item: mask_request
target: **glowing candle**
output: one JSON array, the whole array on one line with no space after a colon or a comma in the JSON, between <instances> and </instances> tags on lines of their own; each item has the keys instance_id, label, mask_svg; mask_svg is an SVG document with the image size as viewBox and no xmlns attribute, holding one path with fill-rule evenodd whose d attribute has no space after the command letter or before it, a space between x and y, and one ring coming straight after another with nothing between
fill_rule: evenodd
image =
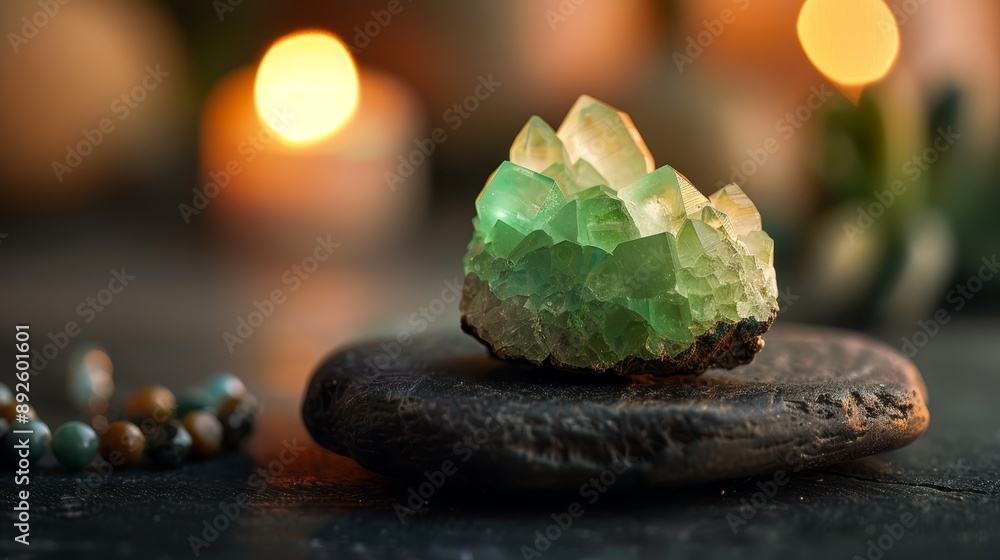
<instances>
[{"instance_id":1,"label":"glowing candle","mask_svg":"<svg viewBox=\"0 0 1000 560\"><path fill-rule=\"evenodd\" d=\"M419 214L427 195L426 168L416 168L403 185L389 183L386 176L397 171L399 157L411 150L414 139L424 136L419 108L411 91L396 79L378 72L356 68L343 42L323 32L307 32L283 38L271 47L258 67L239 70L219 81L206 104L202 129L202 158L205 183L193 193L191 206L199 213L187 216L190 221L201 214L199 206L210 207L223 231L237 241L254 247L269 246L304 248L315 244L316 236L336 236L347 251L368 248L407 229Z\"/></svg>"}]
</instances>

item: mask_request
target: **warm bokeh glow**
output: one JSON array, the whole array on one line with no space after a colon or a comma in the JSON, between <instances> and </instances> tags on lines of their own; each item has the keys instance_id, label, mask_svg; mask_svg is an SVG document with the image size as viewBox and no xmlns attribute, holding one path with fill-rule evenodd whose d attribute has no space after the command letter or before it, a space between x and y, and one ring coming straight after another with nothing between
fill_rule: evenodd
<instances>
[{"instance_id":1,"label":"warm bokeh glow","mask_svg":"<svg viewBox=\"0 0 1000 560\"><path fill-rule=\"evenodd\" d=\"M255 87L255 102L259 117L281 137L292 143L308 143L329 135L346 122L354 111L359 99L359 79L357 70L347 48L338 38L323 32L308 32L288 36L275 43L265 55L257 72Z\"/></svg>"},{"instance_id":2,"label":"warm bokeh glow","mask_svg":"<svg viewBox=\"0 0 1000 560\"><path fill-rule=\"evenodd\" d=\"M846 89L861 88L882 79L891 68L899 51L899 30L894 16L889 7L881 0L807 0L801 9L797 26L799 38L805 52L816 68L831 80Z\"/></svg>"}]
</instances>

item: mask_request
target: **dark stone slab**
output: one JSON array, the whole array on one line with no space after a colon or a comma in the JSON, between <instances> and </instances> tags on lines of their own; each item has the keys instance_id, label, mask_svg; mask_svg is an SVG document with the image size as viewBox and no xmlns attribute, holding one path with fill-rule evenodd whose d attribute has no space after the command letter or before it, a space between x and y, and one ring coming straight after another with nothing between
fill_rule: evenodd
<instances>
[{"instance_id":1,"label":"dark stone slab","mask_svg":"<svg viewBox=\"0 0 1000 560\"><path fill-rule=\"evenodd\" d=\"M571 488L612 468L618 487L691 483L834 464L904 446L920 436L929 424L923 381L913 364L880 343L846 331L785 325L765 336L766 347L751 364L730 370L711 370L699 376L620 378L577 374L507 363L491 357L475 339L458 333L418 338L402 349L394 342L374 343L337 353L321 366L310 383L303 407L304 422L318 444L353 459L374 472L406 478L424 477L424 472L441 470L450 461L456 472L448 478L466 484L524 488Z\"/></svg>"}]
</instances>

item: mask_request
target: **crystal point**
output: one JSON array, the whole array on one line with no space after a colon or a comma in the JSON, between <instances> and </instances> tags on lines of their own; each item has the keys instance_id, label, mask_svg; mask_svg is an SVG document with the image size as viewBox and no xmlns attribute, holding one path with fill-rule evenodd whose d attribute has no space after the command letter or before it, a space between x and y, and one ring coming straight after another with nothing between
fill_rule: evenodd
<instances>
[{"instance_id":1,"label":"crystal point","mask_svg":"<svg viewBox=\"0 0 1000 560\"><path fill-rule=\"evenodd\" d=\"M712 206L706 206L702 208L700 216L701 220L715 229L723 232L731 239L735 240L737 237L735 230L728 216L724 213Z\"/></svg>"},{"instance_id":2,"label":"crystal point","mask_svg":"<svg viewBox=\"0 0 1000 560\"><path fill-rule=\"evenodd\" d=\"M729 184L710 196L710 201L713 206L727 215L737 236L741 237L753 231L762 230L762 223L760 215L754 204L736 184Z\"/></svg>"},{"instance_id":3,"label":"crystal point","mask_svg":"<svg viewBox=\"0 0 1000 560\"><path fill-rule=\"evenodd\" d=\"M677 172L677 181L680 186L687 216L692 218L700 216L702 209L710 203L709 199L702 194L686 177Z\"/></svg>"},{"instance_id":4,"label":"crystal point","mask_svg":"<svg viewBox=\"0 0 1000 560\"><path fill-rule=\"evenodd\" d=\"M572 161L585 160L602 176L608 180L608 186L617 190L653 171L655 167L652 156L629 116L589 96L583 95L577 100L556 132Z\"/></svg>"},{"instance_id":5,"label":"crystal point","mask_svg":"<svg viewBox=\"0 0 1000 560\"><path fill-rule=\"evenodd\" d=\"M510 162L536 172L541 173L554 164L567 164L566 152L561 141L551 126L538 116L532 116L519 133L512 144L509 152Z\"/></svg>"}]
</instances>

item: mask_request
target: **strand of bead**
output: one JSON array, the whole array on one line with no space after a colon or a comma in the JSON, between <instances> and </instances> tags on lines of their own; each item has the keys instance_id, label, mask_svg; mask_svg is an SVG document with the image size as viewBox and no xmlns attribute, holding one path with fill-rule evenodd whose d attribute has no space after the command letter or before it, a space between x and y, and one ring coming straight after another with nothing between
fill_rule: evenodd
<instances>
[{"instance_id":1,"label":"strand of bead","mask_svg":"<svg viewBox=\"0 0 1000 560\"><path fill-rule=\"evenodd\" d=\"M17 412L12 393L6 385L0 382L0 437L7 464L15 464L19 457L12 438L14 428L32 433L16 435L22 440L27 439L29 460L35 464L51 451L57 462L66 470L82 470L91 465L98 455L114 467L131 468L142 465L144 461L161 468L177 468L188 458L207 459L226 451L236 450L252 432L259 407L257 401L240 379L229 373L214 374L200 386L188 391L178 400L167 387L156 385L144 387L134 392L125 403L123 419L108 423L113 384L111 380L111 362L102 349L88 346L71 357L68 398L83 415L90 417L91 424L80 421L65 422L52 433L31 406L28 410L28 422L15 426Z\"/></svg>"}]
</instances>

